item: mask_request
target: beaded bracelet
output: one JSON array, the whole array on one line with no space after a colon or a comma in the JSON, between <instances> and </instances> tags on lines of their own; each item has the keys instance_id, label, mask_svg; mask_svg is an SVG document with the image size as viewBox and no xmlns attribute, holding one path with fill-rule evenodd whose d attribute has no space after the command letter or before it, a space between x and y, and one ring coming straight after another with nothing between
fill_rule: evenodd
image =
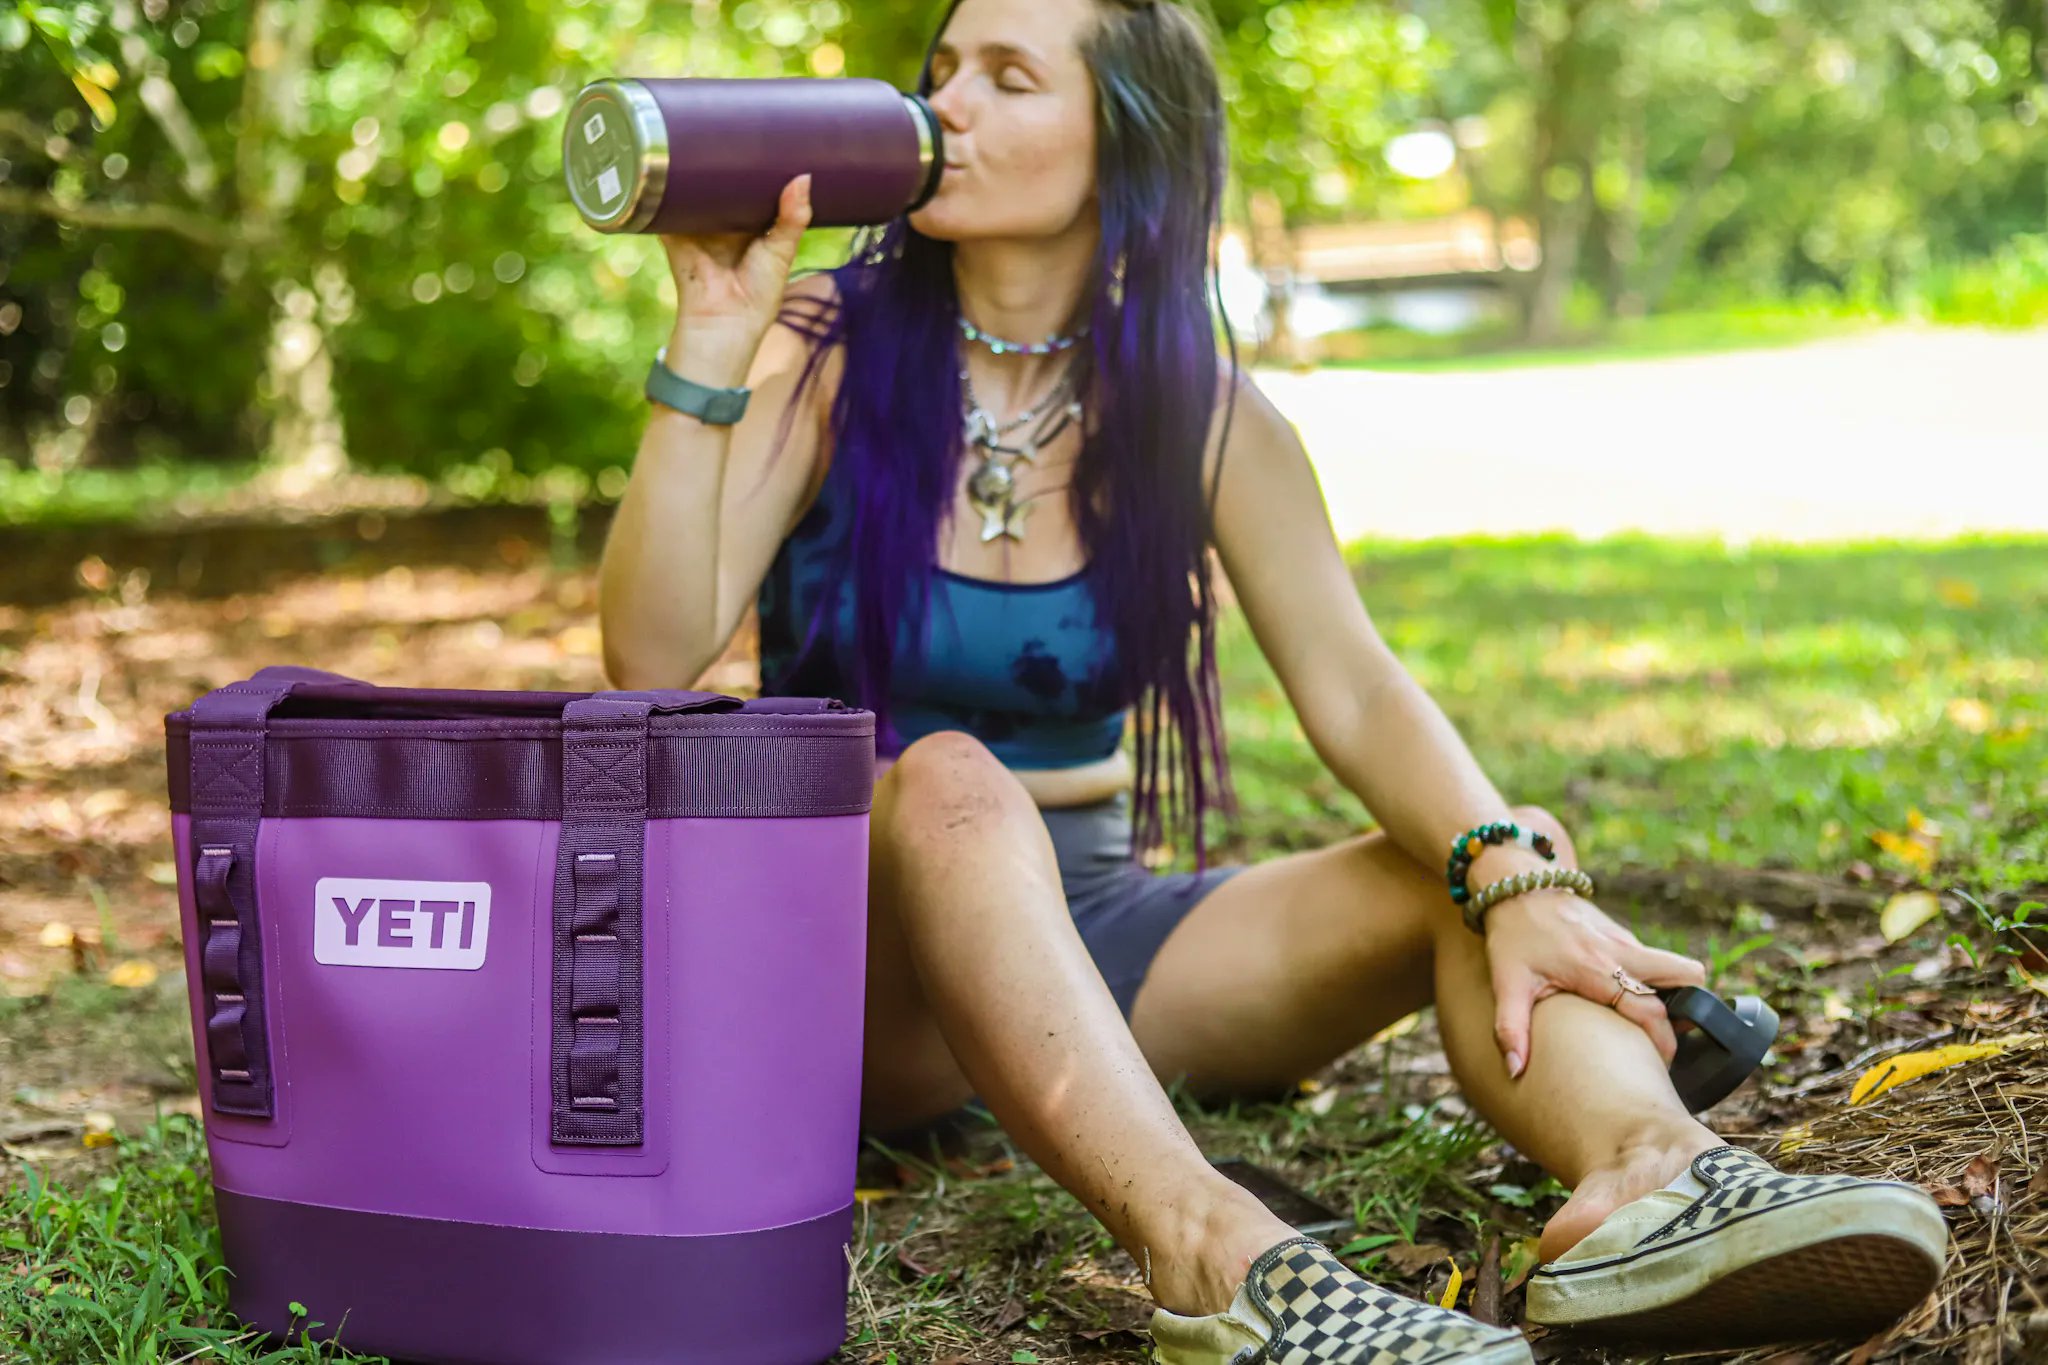
<instances>
[{"instance_id":1,"label":"beaded bracelet","mask_svg":"<svg viewBox=\"0 0 2048 1365\"><path fill-rule=\"evenodd\" d=\"M1537 852L1547 860L1555 860L1556 855L1552 841L1546 835L1532 830L1526 831L1513 822L1495 822L1481 825L1459 836L1454 843L1446 868L1451 900L1461 906L1466 905L1472 895L1467 881L1471 864L1487 845L1513 842Z\"/></svg>"},{"instance_id":2,"label":"beaded bracelet","mask_svg":"<svg viewBox=\"0 0 2048 1365\"><path fill-rule=\"evenodd\" d=\"M1577 868L1542 868L1512 875L1489 884L1476 894L1463 909L1463 918L1467 928L1484 937L1484 913L1494 905L1505 899L1544 887L1565 887L1590 900L1594 892L1594 883L1588 874Z\"/></svg>"}]
</instances>

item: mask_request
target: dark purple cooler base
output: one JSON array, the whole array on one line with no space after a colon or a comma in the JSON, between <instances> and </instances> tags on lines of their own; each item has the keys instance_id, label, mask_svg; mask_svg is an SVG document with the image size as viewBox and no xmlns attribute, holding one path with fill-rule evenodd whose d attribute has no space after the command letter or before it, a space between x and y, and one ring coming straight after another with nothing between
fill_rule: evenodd
<instances>
[{"instance_id":1,"label":"dark purple cooler base","mask_svg":"<svg viewBox=\"0 0 2048 1365\"><path fill-rule=\"evenodd\" d=\"M797 1224L743 1234L679 1237L564 1232L378 1214L253 1197L216 1188L232 1307L244 1321L280 1337L292 1326L288 1303L298 1301L323 1326L307 1334L354 1350L435 1365L634 1365L638 1362L689 1362L693 1365L818 1365L845 1340L847 1246L853 1231L853 1207Z\"/></svg>"}]
</instances>

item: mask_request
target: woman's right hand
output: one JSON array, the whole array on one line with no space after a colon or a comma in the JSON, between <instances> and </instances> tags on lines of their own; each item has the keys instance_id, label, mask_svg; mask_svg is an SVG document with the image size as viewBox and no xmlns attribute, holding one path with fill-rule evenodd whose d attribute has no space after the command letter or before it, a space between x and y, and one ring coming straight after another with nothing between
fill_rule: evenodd
<instances>
[{"instance_id":1,"label":"woman's right hand","mask_svg":"<svg viewBox=\"0 0 2048 1365\"><path fill-rule=\"evenodd\" d=\"M677 289L678 315L666 362L673 371L702 384L731 387L743 384L761 342L776 319L802 235L811 222L810 174L793 179L782 189L776 222L763 234L660 235Z\"/></svg>"}]
</instances>

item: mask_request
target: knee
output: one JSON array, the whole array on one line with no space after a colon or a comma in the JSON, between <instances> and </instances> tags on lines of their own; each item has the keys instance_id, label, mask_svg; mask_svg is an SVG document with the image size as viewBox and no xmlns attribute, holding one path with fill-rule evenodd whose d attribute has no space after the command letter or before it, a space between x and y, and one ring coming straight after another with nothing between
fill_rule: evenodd
<instances>
[{"instance_id":1,"label":"knee","mask_svg":"<svg viewBox=\"0 0 2048 1365\"><path fill-rule=\"evenodd\" d=\"M966 825L1012 821L1037 809L1020 782L981 740L963 731L943 730L924 735L909 745L877 783L873 817L879 832L911 844L924 837L957 837Z\"/></svg>"},{"instance_id":2,"label":"knee","mask_svg":"<svg viewBox=\"0 0 2048 1365\"><path fill-rule=\"evenodd\" d=\"M1576 850L1569 834L1558 820L1544 808L1536 805L1520 805L1512 807L1512 813L1516 821L1525 827L1546 835L1554 845L1561 865L1577 866Z\"/></svg>"}]
</instances>

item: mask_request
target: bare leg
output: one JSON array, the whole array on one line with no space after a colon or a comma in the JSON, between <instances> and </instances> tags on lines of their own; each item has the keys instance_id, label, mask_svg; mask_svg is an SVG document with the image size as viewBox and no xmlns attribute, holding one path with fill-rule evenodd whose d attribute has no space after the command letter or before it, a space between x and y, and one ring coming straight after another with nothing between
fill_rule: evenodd
<instances>
[{"instance_id":1,"label":"bare leg","mask_svg":"<svg viewBox=\"0 0 2048 1365\"><path fill-rule=\"evenodd\" d=\"M1693 1156L1723 1141L1687 1111L1669 1080L1668 1064L1643 1028L1610 1008L1581 996L1561 993L1536 1002L1531 1019L1530 1060L1521 1078L1510 1079L1494 1033L1495 1003L1482 941L1450 915L1435 955L1438 1021L1448 1059L1466 1095L1495 1128L1573 1191L1572 1197L1547 1223L1539 1247L1544 1260L1553 1259L1585 1236L1609 1211L1677 1177ZM1561 827L1551 828L1561 864L1576 866L1575 852Z\"/></svg>"},{"instance_id":2,"label":"bare leg","mask_svg":"<svg viewBox=\"0 0 2048 1365\"><path fill-rule=\"evenodd\" d=\"M1195 1094L1266 1094L1313 1073L1399 1017L1434 1001L1447 1057L1468 1099L1500 1132L1575 1192L1545 1228L1542 1253L1552 1259L1586 1234L1608 1211L1680 1175L1691 1156L1721 1141L1682 1108L1657 1047L1640 1027L1598 1003L1573 995L1547 997L1533 1009L1530 1067L1511 1081L1494 1035L1495 1001L1482 940L1465 929L1446 895L1441 870L1423 867L1381 833L1262 861L1207 895L1169 936L1137 998L1131 1026L1159 1076L1186 1078ZM1575 851L1563 827L1541 808L1522 806L1514 817L1551 835L1562 864L1576 866Z\"/></svg>"},{"instance_id":3,"label":"bare leg","mask_svg":"<svg viewBox=\"0 0 2048 1365\"><path fill-rule=\"evenodd\" d=\"M917 1121L957 1104L972 1086L1020 1147L1092 1212L1148 1273L1155 1300L1175 1312L1204 1315L1225 1308L1255 1255L1295 1231L1208 1163L1172 1108L1073 926L1045 824L1021 784L980 742L958 732L940 732L912 744L878 784L871 820L869 1024L862 1122L882 1130Z\"/></svg>"}]
</instances>

